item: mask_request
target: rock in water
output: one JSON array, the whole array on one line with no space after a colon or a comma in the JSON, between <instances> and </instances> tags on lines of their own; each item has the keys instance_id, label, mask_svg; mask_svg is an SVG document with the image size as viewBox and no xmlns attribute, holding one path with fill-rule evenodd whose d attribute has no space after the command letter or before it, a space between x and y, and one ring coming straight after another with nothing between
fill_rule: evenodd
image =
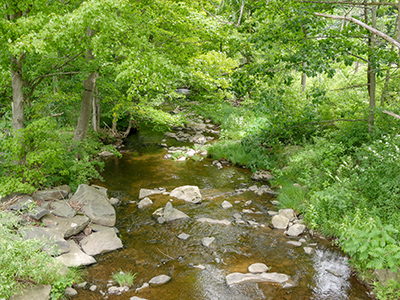
<instances>
[{"instance_id":1,"label":"rock in water","mask_svg":"<svg viewBox=\"0 0 400 300\"><path fill-rule=\"evenodd\" d=\"M259 170L251 176L251 179L258 181L268 181L273 180L274 176L269 172L264 170Z\"/></svg>"},{"instance_id":2,"label":"rock in water","mask_svg":"<svg viewBox=\"0 0 400 300\"><path fill-rule=\"evenodd\" d=\"M78 245L72 240L69 240L68 243L70 248L70 252L62 255L56 258L59 260L65 265L68 267L76 267L96 263L96 261L93 257L88 255L82 251Z\"/></svg>"},{"instance_id":3,"label":"rock in water","mask_svg":"<svg viewBox=\"0 0 400 300\"><path fill-rule=\"evenodd\" d=\"M245 274L239 273L233 273L226 276L226 281L228 285L237 284L248 282L270 282L282 284L289 280L289 276L285 274L273 273L267 273L253 274L249 273Z\"/></svg>"},{"instance_id":4,"label":"rock in water","mask_svg":"<svg viewBox=\"0 0 400 300\"><path fill-rule=\"evenodd\" d=\"M175 197L184 201L194 203L194 204L201 203L202 199L201 192L200 194L200 189L196 186L192 186L186 185L188 186L184 186L176 188L170 193L170 196Z\"/></svg>"},{"instance_id":5,"label":"rock in water","mask_svg":"<svg viewBox=\"0 0 400 300\"><path fill-rule=\"evenodd\" d=\"M289 221L292 221L296 219L296 216L293 209L280 209L278 213L280 215L285 217L289 219Z\"/></svg>"},{"instance_id":6,"label":"rock in water","mask_svg":"<svg viewBox=\"0 0 400 300\"><path fill-rule=\"evenodd\" d=\"M291 225L287 231L287 235L290 236L298 236L304 232L306 227L305 225L299 224L294 224L292 227Z\"/></svg>"},{"instance_id":7,"label":"rock in water","mask_svg":"<svg viewBox=\"0 0 400 300\"><path fill-rule=\"evenodd\" d=\"M98 188L84 184L80 184L76 192L69 201L70 206L81 206L82 212L89 217L92 222L98 224L108 226L114 226L116 219L116 215L114 207L110 203L105 193L104 189Z\"/></svg>"},{"instance_id":8,"label":"rock in water","mask_svg":"<svg viewBox=\"0 0 400 300\"><path fill-rule=\"evenodd\" d=\"M268 271L268 267L263 263L256 263L254 264L253 264L248 267L248 271L251 273L255 274L260 273L266 273Z\"/></svg>"},{"instance_id":9,"label":"rock in water","mask_svg":"<svg viewBox=\"0 0 400 300\"><path fill-rule=\"evenodd\" d=\"M141 209L142 209L153 204L152 200L150 198L146 197L138 203L138 208Z\"/></svg>"},{"instance_id":10,"label":"rock in water","mask_svg":"<svg viewBox=\"0 0 400 300\"><path fill-rule=\"evenodd\" d=\"M215 241L215 237L206 237L202 239L202 245L206 247L208 247Z\"/></svg>"},{"instance_id":11,"label":"rock in water","mask_svg":"<svg viewBox=\"0 0 400 300\"><path fill-rule=\"evenodd\" d=\"M159 285L164 284L170 281L171 279L171 277L166 275L158 275L160 276L153 277L149 282L150 285Z\"/></svg>"},{"instance_id":12,"label":"rock in water","mask_svg":"<svg viewBox=\"0 0 400 300\"><path fill-rule=\"evenodd\" d=\"M277 229L286 229L289 223L289 219L283 216L279 215L275 215L272 219L272 225Z\"/></svg>"},{"instance_id":13,"label":"rock in water","mask_svg":"<svg viewBox=\"0 0 400 300\"><path fill-rule=\"evenodd\" d=\"M163 214L163 217L167 222L180 219L186 219L190 217L186 215L186 214L174 208L170 202L168 202L165 207Z\"/></svg>"},{"instance_id":14,"label":"rock in water","mask_svg":"<svg viewBox=\"0 0 400 300\"><path fill-rule=\"evenodd\" d=\"M121 240L117 236L114 229L110 227L110 229L97 232L94 233L89 236L85 237L80 243L82 248L87 254L91 256L115 250L123 247Z\"/></svg>"}]
</instances>

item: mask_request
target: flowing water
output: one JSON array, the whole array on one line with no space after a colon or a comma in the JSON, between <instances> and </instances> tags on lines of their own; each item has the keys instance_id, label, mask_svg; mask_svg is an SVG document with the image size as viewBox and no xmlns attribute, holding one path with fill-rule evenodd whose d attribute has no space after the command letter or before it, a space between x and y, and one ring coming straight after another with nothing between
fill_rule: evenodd
<instances>
[{"instance_id":1,"label":"flowing water","mask_svg":"<svg viewBox=\"0 0 400 300\"><path fill-rule=\"evenodd\" d=\"M298 299L370 299L366 289L353 276L346 257L336 248L331 246L326 240L305 236L307 242L303 246L310 245L316 250L310 255L306 254L303 247L296 247L286 243L290 240L299 240L285 236L282 230L268 228L271 217L267 214L268 210L278 210L271 202L271 196L264 195L258 196L252 192L246 192L240 195L231 193L237 188L254 185L249 170L232 166L226 166L220 170L213 166L210 160L177 162L163 159L165 152L159 144L164 136L154 133L146 132L130 137L121 158L110 158L105 160L104 182L96 183L108 188L111 196L119 198L122 202L116 207L117 215L117 227L124 245L123 249L102 255L96 256L98 263L88 268L87 282L98 286L97 291L82 290L72 299L106 299L99 291L107 291L107 285L113 273L131 270L137 274L134 287L129 291L118 296L109 294L108 299L129 299L134 296L150 300L173 300L182 299L199 300L208 299L212 300L283 299L291 300ZM143 210L138 209L136 203L140 188L165 188L169 191L182 185L196 185L202 190L203 202L197 205L177 200L172 201L173 206L190 216L191 220L179 220L169 223L159 224L151 215L158 207L163 207L171 198L166 195L149 196L155 204ZM267 264L271 272L283 273L290 276L293 287L285 288L277 284L259 283L246 283L229 287L225 281L226 275L233 272L247 273L248 266L258 262ZM237 212L241 213L244 208L260 212L260 214L243 214L243 220L258 222L259 226L239 225L213 225L196 222L197 218L204 217L233 220L233 214ZM164 273L172 277L171 281L163 285L147 288L136 293L135 289L153 277ZM201 244L202 237L216 237L215 241L208 249ZM232 203L233 207L225 210L220 206L224 199ZM182 233L190 234L190 238L184 242L176 237ZM178 144L168 139L169 145ZM196 268L197 265L203 265L205 269ZM249 205L244 204L249 200L253 202Z\"/></svg>"}]
</instances>

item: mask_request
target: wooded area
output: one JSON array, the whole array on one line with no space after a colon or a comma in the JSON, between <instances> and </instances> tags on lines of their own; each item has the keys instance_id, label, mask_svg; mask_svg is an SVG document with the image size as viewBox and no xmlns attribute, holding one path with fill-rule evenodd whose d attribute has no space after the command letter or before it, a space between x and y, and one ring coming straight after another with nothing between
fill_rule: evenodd
<instances>
[{"instance_id":1,"label":"wooded area","mask_svg":"<svg viewBox=\"0 0 400 300\"><path fill-rule=\"evenodd\" d=\"M211 119L222 127L222 138L208 151L216 158L224 158L253 169L270 169L276 176L275 186L289 187L298 182L307 192L307 200L284 204L303 214L308 225L328 236L335 238L359 270L389 269L399 273L400 259L400 187L400 81L399 70L400 48L400 1L353 0L349 1L251 0L194 1L184 0L67 0L0 0L1 19L0 92L0 196L16 192L30 192L66 182L73 187L99 176L102 164L96 157L104 149L115 151L112 146L118 136L128 136L130 128L148 124L161 131L185 121L185 115L167 113L179 105ZM400 283L391 280L385 288L378 282L375 286L379 299L399 299ZM189 89L189 93L181 93L178 89Z\"/></svg>"}]
</instances>

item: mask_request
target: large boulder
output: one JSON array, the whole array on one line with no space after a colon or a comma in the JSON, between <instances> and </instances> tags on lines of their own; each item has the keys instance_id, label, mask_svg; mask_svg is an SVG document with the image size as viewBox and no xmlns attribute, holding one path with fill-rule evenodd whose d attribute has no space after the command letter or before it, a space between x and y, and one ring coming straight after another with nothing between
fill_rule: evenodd
<instances>
[{"instance_id":1,"label":"large boulder","mask_svg":"<svg viewBox=\"0 0 400 300\"><path fill-rule=\"evenodd\" d=\"M171 197L175 197L184 201L194 203L194 204L201 203L202 197L200 190L197 186L193 186L187 185L186 186L182 186L174 189L170 194Z\"/></svg>"},{"instance_id":2,"label":"large boulder","mask_svg":"<svg viewBox=\"0 0 400 300\"><path fill-rule=\"evenodd\" d=\"M56 258L58 260L62 262L65 266L70 267L75 267L93 264L94 263L96 263L96 261L93 257L88 255L82 251L80 247L72 240L69 240L68 243L70 248L70 252L62 255Z\"/></svg>"},{"instance_id":3,"label":"large boulder","mask_svg":"<svg viewBox=\"0 0 400 300\"><path fill-rule=\"evenodd\" d=\"M289 276L285 274L275 273L261 273L257 274L247 273L246 274L240 273L232 273L226 276L226 281L229 286L234 284L238 284L248 282L269 282L283 284L289 280L290 278Z\"/></svg>"},{"instance_id":4,"label":"large boulder","mask_svg":"<svg viewBox=\"0 0 400 300\"><path fill-rule=\"evenodd\" d=\"M32 195L33 199L38 200L44 201L55 200L59 200L66 199L71 191L71 189L68 185L64 185L51 189L38 191L36 192Z\"/></svg>"},{"instance_id":5,"label":"large boulder","mask_svg":"<svg viewBox=\"0 0 400 300\"><path fill-rule=\"evenodd\" d=\"M296 215L293 209L280 209L278 212L278 214L285 217L289 219L289 221L294 221L296 219Z\"/></svg>"},{"instance_id":6,"label":"large boulder","mask_svg":"<svg viewBox=\"0 0 400 300\"><path fill-rule=\"evenodd\" d=\"M21 234L25 240L31 239L35 239L44 242L44 248L42 249L52 255L60 255L69 252L70 248L67 242L64 238L63 233L56 229L51 228L35 227L26 227L21 230Z\"/></svg>"},{"instance_id":7,"label":"large boulder","mask_svg":"<svg viewBox=\"0 0 400 300\"><path fill-rule=\"evenodd\" d=\"M86 228L90 221L88 217L83 215L77 215L72 218L59 218L49 214L42 218L42 222L47 225L47 227L51 228L58 231L65 239L78 234Z\"/></svg>"},{"instance_id":8,"label":"large boulder","mask_svg":"<svg viewBox=\"0 0 400 300\"><path fill-rule=\"evenodd\" d=\"M76 211L68 204L68 202L61 200L57 201L55 201L50 204L51 210L52 213L57 216L67 218L71 218L75 216L76 215Z\"/></svg>"},{"instance_id":9,"label":"large boulder","mask_svg":"<svg viewBox=\"0 0 400 300\"><path fill-rule=\"evenodd\" d=\"M116 215L114 207L110 203L104 191L104 188L100 188L95 186L89 186L85 184L80 184L76 192L69 201L69 204L74 207L76 206L81 207L81 211L90 218L90 220L94 223L107 226L114 226L116 219Z\"/></svg>"},{"instance_id":10,"label":"large boulder","mask_svg":"<svg viewBox=\"0 0 400 300\"><path fill-rule=\"evenodd\" d=\"M53 288L49 285L42 285L38 286L31 286L25 289L22 293L15 295L11 296L10 300L45 300L50 299L51 288Z\"/></svg>"},{"instance_id":11,"label":"large boulder","mask_svg":"<svg viewBox=\"0 0 400 300\"><path fill-rule=\"evenodd\" d=\"M174 208L170 202L168 202L165 207L164 212L163 210L163 215L162 217L168 222L180 219L188 219L189 217L189 216L182 212Z\"/></svg>"},{"instance_id":12,"label":"large boulder","mask_svg":"<svg viewBox=\"0 0 400 300\"><path fill-rule=\"evenodd\" d=\"M97 232L94 233L89 236L85 237L80 243L81 247L87 254L92 256L103 253L109 252L123 247L121 240L117 236L114 229L110 227L110 229Z\"/></svg>"}]
</instances>

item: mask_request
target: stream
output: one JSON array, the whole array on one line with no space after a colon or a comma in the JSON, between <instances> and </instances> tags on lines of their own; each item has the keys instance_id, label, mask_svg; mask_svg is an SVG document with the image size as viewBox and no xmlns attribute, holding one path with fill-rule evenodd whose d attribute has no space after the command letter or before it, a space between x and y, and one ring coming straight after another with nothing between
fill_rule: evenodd
<instances>
[{"instance_id":1,"label":"stream","mask_svg":"<svg viewBox=\"0 0 400 300\"><path fill-rule=\"evenodd\" d=\"M235 189L261 184L251 180L251 171L233 166L225 166L221 169L216 168L208 157L200 161L188 160L180 162L165 159L166 150L160 145L163 135L149 131L142 131L127 139L121 158L105 158L104 181L95 183L109 189L109 196L120 198L120 202L116 207L119 235L124 245L123 249L96 256L97 263L87 268L87 285L98 285L95 292L82 288L73 299L129 299L134 296L150 300L175 300L179 299L204 300L297 299L371 299L366 288L353 276L345 255L326 240L313 237L307 234L295 238L284 235L282 230L272 229L268 226L271 220L267 212L279 210L271 202L272 196L264 194L259 196L250 191L239 194L234 193ZM182 185L194 185L200 188L203 198L202 204L194 204L175 199L171 202L174 207L187 214L191 219L159 224L152 214L157 208L164 207L171 197L162 194L150 196L154 204L140 211L136 205L140 188L165 188L168 192ZM285 288L278 284L264 283L245 283L229 286L225 282L226 275L235 272L247 273L247 267L254 263L264 263L270 268L270 272L284 273L290 276L293 287ZM106 292L112 274L122 270L137 273L134 285L129 291L119 295L102 295L100 291ZM226 219L233 222L233 213L241 213L243 220L256 223L224 225L195 222L197 218ZM172 279L168 283L135 291L139 286L160 274L169 275ZM202 246L202 237L215 237L215 241L208 247ZM291 240L298 241L301 237L307 240L300 248L286 243ZM170 146L185 145L169 138L166 143ZM191 235L186 241L176 238L181 232ZM232 204L233 208L223 209L220 204L226 200ZM314 250L312 254L306 254L302 246L311 246ZM243 209L254 209L255 214L243 213ZM245 203L251 199L251 204Z\"/></svg>"}]
</instances>

